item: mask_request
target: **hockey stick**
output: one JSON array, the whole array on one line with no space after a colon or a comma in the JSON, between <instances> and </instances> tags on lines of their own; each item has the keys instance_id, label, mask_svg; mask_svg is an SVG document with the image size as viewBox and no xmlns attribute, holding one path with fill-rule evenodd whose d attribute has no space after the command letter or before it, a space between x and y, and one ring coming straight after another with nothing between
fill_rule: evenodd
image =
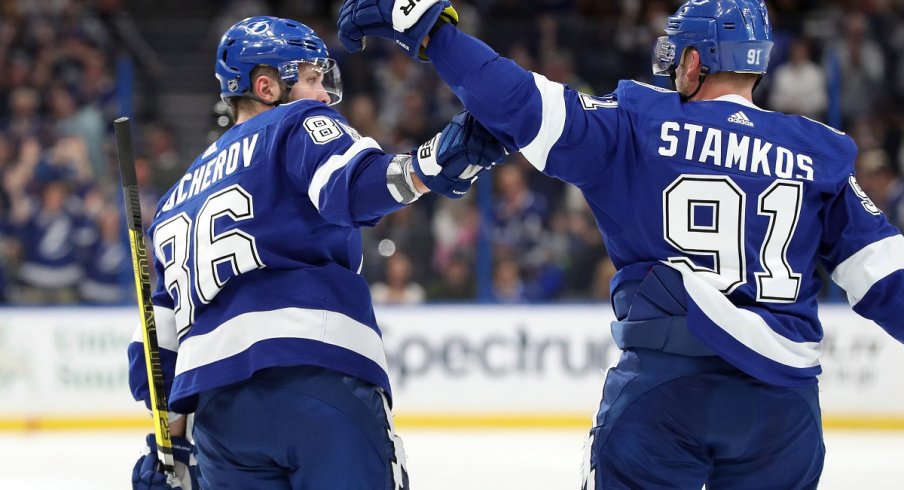
<instances>
[{"instance_id":1,"label":"hockey stick","mask_svg":"<svg viewBox=\"0 0 904 490\"><path fill-rule=\"evenodd\" d=\"M146 366L156 440L157 455L168 477L175 478L174 463L167 408L167 398L164 388L163 374L152 302L147 254L142 223L135 164L133 156L129 117L120 117L113 122L117 145L121 178L129 236L137 298L142 325Z\"/></svg>"}]
</instances>

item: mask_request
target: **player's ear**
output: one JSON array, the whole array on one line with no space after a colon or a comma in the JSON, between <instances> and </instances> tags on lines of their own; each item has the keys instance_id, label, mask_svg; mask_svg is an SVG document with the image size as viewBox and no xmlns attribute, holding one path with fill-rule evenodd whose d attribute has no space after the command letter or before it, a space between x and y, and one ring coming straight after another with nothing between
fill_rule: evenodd
<instances>
[{"instance_id":1,"label":"player's ear","mask_svg":"<svg viewBox=\"0 0 904 490\"><path fill-rule=\"evenodd\" d=\"M688 72L689 76L693 75L693 80L696 81L699 77L702 68L702 64L701 57L699 52L696 48L692 48L688 50Z\"/></svg>"},{"instance_id":2,"label":"player's ear","mask_svg":"<svg viewBox=\"0 0 904 490\"><path fill-rule=\"evenodd\" d=\"M269 102L274 102L278 100L280 96L280 87L278 81L268 74L263 73L256 76L252 84L255 95L264 101Z\"/></svg>"},{"instance_id":3,"label":"player's ear","mask_svg":"<svg viewBox=\"0 0 904 490\"><path fill-rule=\"evenodd\" d=\"M692 47L687 47L682 54L681 64L683 68L682 74L685 82L689 84L696 83L699 76L701 64L700 55L696 48Z\"/></svg>"}]
</instances>

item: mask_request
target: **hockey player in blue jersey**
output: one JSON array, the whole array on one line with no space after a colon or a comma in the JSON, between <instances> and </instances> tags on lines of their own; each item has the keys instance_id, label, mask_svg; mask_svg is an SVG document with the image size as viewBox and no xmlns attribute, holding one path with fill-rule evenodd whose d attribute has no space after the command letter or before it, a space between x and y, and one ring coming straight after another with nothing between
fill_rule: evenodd
<instances>
[{"instance_id":1,"label":"hockey player in blue jersey","mask_svg":"<svg viewBox=\"0 0 904 490\"><path fill-rule=\"evenodd\" d=\"M184 477L168 484L157 468L155 451L139 460L133 472L133 488L198 487L192 467L196 453L203 489L407 489L404 448L393 430L387 363L368 288L362 276L362 247L359 227L374 225L381 217L413 202L424 192L433 191L455 199L466 192L477 175L504 156L504 148L465 112L460 114L415 154L385 154L373 139L360 136L332 106L342 98L339 72L321 39L304 24L272 17L252 17L235 24L223 35L217 51L216 70L222 97L233 109L237 123L195 160L181 179L162 197L150 229L158 281L153 299L176 458ZM134 398L148 402L149 393L140 331L129 346L130 384ZM194 449L184 437L186 414L194 413Z\"/></svg>"},{"instance_id":2,"label":"hockey player in blue jersey","mask_svg":"<svg viewBox=\"0 0 904 490\"><path fill-rule=\"evenodd\" d=\"M654 74L672 76L676 91L623 80L612 94L602 97L588 95L524 70L453 26L458 18L447 0L347 0L339 15L340 38L351 51L362 49L364 36L391 38L414 58L429 60L473 115L511 151L520 151L539 171L578 186L593 211L617 271L611 286L616 321L610 327L623 355L606 377L601 405L588 443L584 488L815 488L821 473L825 453L818 400L819 355L823 332L817 314L820 263L846 292L853 309L904 342L904 239L860 189L852 173L857 148L848 136L807 118L765 111L752 104L752 91L767 68L772 42L766 6L759 0L689 0L671 17L653 52Z\"/></svg>"}]
</instances>

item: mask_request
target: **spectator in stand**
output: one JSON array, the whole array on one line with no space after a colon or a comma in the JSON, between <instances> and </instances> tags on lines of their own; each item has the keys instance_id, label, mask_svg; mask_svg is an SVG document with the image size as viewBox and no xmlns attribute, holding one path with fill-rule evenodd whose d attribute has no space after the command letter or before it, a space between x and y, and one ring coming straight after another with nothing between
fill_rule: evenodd
<instances>
[{"instance_id":1,"label":"spectator in stand","mask_svg":"<svg viewBox=\"0 0 904 490\"><path fill-rule=\"evenodd\" d=\"M25 51L17 47L8 47L9 50L3 54L6 62L4 77L5 81L6 89L4 93L4 114L10 113L9 100L9 96L15 89L23 87L33 86L34 72L35 72L34 59Z\"/></svg>"},{"instance_id":2,"label":"spectator in stand","mask_svg":"<svg viewBox=\"0 0 904 490\"><path fill-rule=\"evenodd\" d=\"M563 280L566 297L578 299L592 297L595 278L599 264L607 258L604 244L600 233L585 202L581 208L567 211L565 215L566 220L566 228L563 233L567 240L567 251L568 265L565 269L565 274Z\"/></svg>"},{"instance_id":3,"label":"spectator in stand","mask_svg":"<svg viewBox=\"0 0 904 490\"><path fill-rule=\"evenodd\" d=\"M350 98L347 103L349 116L348 119L350 125L358 130L360 134L366 134L378 141L385 141L387 129L377 122L377 106L373 97L369 94L359 94Z\"/></svg>"},{"instance_id":4,"label":"spectator in stand","mask_svg":"<svg viewBox=\"0 0 904 490\"><path fill-rule=\"evenodd\" d=\"M809 41L803 38L799 38L792 43L788 62L776 68L773 77L769 101L771 109L783 112L799 114L817 120L824 121L828 102L826 79L823 67L811 60Z\"/></svg>"},{"instance_id":5,"label":"spectator in stand","mask_svg":"<svg viewBox=\"0 0 904 490\"><path fill-rule=\"evenodd\" d=\"M890 162L888 155L881 149L875 149L860 153L856 163L856 172L857 180L862 189L877 207L886 214L889 221L900 229L904 231L904 181L896 173Z\"/></svg>"},{"instance_id":6,"label":"spectator in stand","mask_svg":"<svg viewBox=\"0 0 904 490\"><path fill-rule=\"evenodd\" d=\"M453 255L443 269L433 276L433 280L427 289L427 298L432 301L474 301L477 295L473 271L473 265L463 253Z\"/></svg>"},{"instance_id":7,"label":"spectator in stand","mask_svg":"<svg viewBox=\"0 0 904 490\"><path fill-rule=\"evenodd\" d=\"M517 262L511 258L503 258L496 262L494 269L492 295L494 301L500 303L519 303L527 301L528 298L526 294L524 283L521 277L521 271Z\"/></svg>"},{"instance_id":8,"label":"spectator in stand","mask_svg":"<svg viewBox=\"0 0 904 490\"><path fill-rule=\"evenodd\" d=\"M842 39L831 44L829 50L830 56L837 56L840 71L842 88L841 97L841 111L846 125L857 117L864 114L871 109L885 76L885 59L881 48L868 34L868 19L862 12L854 11L844 17L844 35Z\"/></svg>"},{"instance_id":9,"label":"spectator in stand","mask_svg":"<svg viewBox=\"0 0 904 490\"><path fill-rule=\"evenodd\" d=\"M428 279L431 275L429 270L433 238L430 232L430 218L425 210L426 206L408 206L386 216L374 228L362 230L363 239L367 249L364 253L365 268L386 275L388 258L398 251L407 251L406 255L412 266L412 280L419 282ZM430 198L428 197L420 204L426 204Z\"/></svg>"},{"instance_id":10,"label":"spectator in stand","mask_svg":"<svg viewBox=\"0 0 904 490\"><path fill-rule=\"evenodd\" d=\"M50 148L45 151L35 170L35 177L40 181L53 179L58 176L64 177L79 191L80 195L84 195L85 191L93 186L95 181L95 175L89 157L88 148L84 140L77 136L64 136L55 140Z\"/></svg>"},{"instance_id":11,"label":"spectator in stand","mask_svg":"<svg viewBox=\"0 0 904 490\"><path fill-rule=\"evenodd\" d=\"M608 256L597 262L594 271L594 276L593 283L590 293L590 298L601 301L609 301L611 296L611 281L616 272L616 268Z\"/></svg>"},{"instance_id":12,"label":"spectator in stand","mask_svg":"<svg viewBox=\"0 0 904 490\"><path fill-rule=\"evenodd\" d=\"M29 304L53 304L74 303L77 299L76 288L83 277L79 256L83 249L89 222L82 213L72 194L71 185L64 177L50 177L43 183L39 192L40 200L29 209L23 220L13 222L16 237L21 247L21 265L18 271L19 291L18 302Z\"/></svg>"},{"instance_id":13,"label":"spectator in stand","mask_svg":"<svg viewBox=\"0 0 904 490\"><path fill-rule=\"evenodd\" d=\"M11 139L4 133L0 131L0 304L8 303L8 283L13 244L10 226L10 215L11 203L10 194L6 189L7 176L14 164L14 150Z\"/></svg>"},{"instance_id":14,"label":"spectator in stand","mask_svg":"<svg viewBox=\"0 0 904 490\"><path fill-rule=\"evenodd\" d=\"M370 286L374 304L415 304L422 303L425 299L425 291L421 285L411 280L412 267L410 259L404 253L396 252L387 259L385 274L385 282L378 282Z\"/></svg>"},{"instance_id":15,"label":"spectator in stand","mask_svg":"<svg viewBox=\"0 0 904 490\"><path fill-rule=\"evenodd\" d=\"M146 131L146 151L150 174L150 181L155 190L161 193L167 190L185 173L187 163L182 160L175 147L175 138L172 128L162 123L154 123L147 126Z\"/></svg>"},{"instance_id":16,"label":"spectator in stand","mask_svg":"<svg viewBox=\"0 0 904 490\"><path fill-rule=\"evenodd\" d=\"M425 71L419 69L410 63L408 57L394 49L389 51L387 61L376 66L375 77L377 96L379 102L378 119L381 125L387 128L398 128L405 118L417 116L405 113L406 99L410 93L417 92L424 85Z\"/></svg>"},{"instance_id":17,"label":"spectator in stand","mask_svg":"<svg viewBox=\"0 0 904 490\"><path fill-rule=\"evenodd\" d=\"M143 99L146 103L141 106L141 112L149 119L156 119L159 108L159 89L164 72L163 66L155 51L142 35L131 15L124 9L122 0L95 0L83 8L75 7L79 31L102 52L85 58L87 79L96 82L103 82L105 72L103 60L116 60L120 55L127 54L137 67L135 79L140 85Z\"/></svg>"},{"instance_id":18,"label":"spectator in stand","mask_svg":"<svg viewBox=\"0 0 904 490\"><path fill-rule=\"evenodd\" d=\"M131 261L130 251L124 239L122 225L123 218L114 203L107 203L97 220L82 263L84 278L78 285L80 300L85 303L94 304L122 304L133 297L130 290L123 280L123 270L130 267Z\"/></svg>"},{"instance_id":19,"label":"spectator in stand","mask_svg":"<svg viewBox=\"0 0 904 490\"><path fill-rule=\"evenodd\" d=\"M142 218L145 227L149 227L155 215L158 202L164 192L154 187L152 179L153 170L151 164L147 158L142 156L135 159L136 176L139 189L139 198L142 211ZM153 270L150 274L154 274Z\"/></svg>"},{"instance_id":20,"label":"spectator in stand","mask_svg":"<svg viewBox=\"0 0 904 490\"><path fill-rule=\"evenodd\" d=\"M6 191L10 193L11 207L10 226L14 241L12 249L13 259L19 262L15 275L19 286L17 297L23 302L37 304L72 302L76 300L75 287L82 276L79 260L89 237L91 222L78 191L84 193L89 189L93 178L84 142L75 136L59 139L50 150L44 151L35 138L28 138L21 144L17 164L7 173L4 184Z\"/></svg>"},{"instance_id":21,"label":"spectator in stand","mask_svg":"<svg viewBox=\"0 0 904 490\"><path fill-rule=\"evenodd\" d=\"M93 106L100 111L105 121L110 121L122 115L116 90L116 83L110 71L113 63L102 54L97 48L84 51L80 64L79 90L78 95L84 104ZM143 99L151 99L154 88L151 92L144 94ZM144 84L137 90L144 90ZM144 80L150 85L150 80ZM146 101L145 105L152 104Z\"/></svg>"},{"instance_id":22,"label":"spectator in stand","mask_svg":"<svg viewBox=\"0 0 904 490\"><path fill-rule=\"evenodd\" d=\"M442 200L438 202L432 217L432 234L435 244L433 248L432 265L434 270L441 271L448 267L453 257L459 255L466 257L473 261L481 222L480 213L474 201L475 192L471 192L460 200Z\"/></svg>"},{"instance_id":23,"label":"spectator in stand","mask_svg":"<svg viewBox=\"0 0 904 490\"><path fill-rule=\"evenodd\" d=\"M544 197L536 194L528 187L523 168L523 157L514 156L509 164L502 166L493 173L497 186L494 214L493 235L497 245L515 251L517 255L523 255L530 252L539 244L548 212L547 204Z\"/></svg>"},{"instance_id":24,"label":"spectator in stand","mask_svg":"<svg viewBox=\"0 0 904 490\"><path fill-rule=\"evenodd\" d=\"M9 95L9 103L10 111L7 124L5 129L11 136L17 139L21 139L42 135L39 113L40 103L39 93L35 88L24 86L15 88Z\"/></svg>"},{"instance_id":25,"label":"spectator in stand","mask_svg":"<svg viewBox=\"0 0 904 490\"><path fill-rule=\"evenodd\" d=\"M131 53L137 66L136 90L146 96L143 86L159 87L159 79L178 75L160 71L163 67L119 0L78 1L57 0L50 2L5 2L0 9L0 127L12 152L38 138L40 154L55 146L57 136L78 135L87 140L93 172L105 195L119 193L115 168L106 149L110 140L92 141L99 112L102 128L119 113L112 70L119 55ZM884 148L898 174L904 172L903 118L904 110L904 6L895 3L821 2L789 0L771 3L782 14L776 18L773 60L781 63L757 93L769 95L769 107L797 112L822 121L827 110L815 102L825 96L825 84L815 81L822 71L797 55L798 44L810 47L812 56L837 55L841 66L845 128L865 150ZM619 78L649 79L646 55L675 4L665 0L613 2L556 0L530 3L531 8L512 0L459 1L455 4L465 28L483 35L521 65L592 92L589 87L612 87ZM370 55L358 57L343 76L347 89L346 104L351 124L361 132L401 146L461 110L455 95L425 67L410 63L392 46L372 43ZM595 295L592 284L605 252L603 247L586 239L584 228L594 231L595 222L579 223L573 207L553 221L549 211L562 209L560 182L530 172L525 187L546 205L542 217L536 230L536 247L512 247L506 232L492 237L498 258L510 257L520 263L519 272L527 297L580 299ZM480 216L473 195L460 200L424 203L415 222L382 222L378 233L411 256L413 280L425 283L419 274L465 272L470 288L431 282L429 297L474 297L473 268ZM136 134L145 145L137 155L146 219L150 219L160 189L168 186L184 164L173 151L172 134L168 127L151 120L147 129L138 124ZM35 202L38 177L20 167L15 156L3 160L3 139L0 135L0 179L16 182L0 189L0 221L14 213L14 202ZM260 13L275 9L296 9L313 22L334 29L334 2L324 1L296 3L237 0L216 11L228 15L227 26L239 18L234 8ZM372 282L382 276L385 258L376 253L378 239L365 242L365 272ZM804 28L837 17L842 34ZM8 278L18 276L11 252L2 253ZM86 182L70 183L74 200L85 194ZM20 248L11 230L7 232L8 250ZM902 214L892 203L885 206L889 219ZM602 43L615 48L604 53L590 51ZM559 291L555 286L555 271L563 273ZM372 60L373 50L383 52L385 59ZM887 183L886 170L874 181ZM567 55L582 62L570 67ZM414 237L431 229L433 237ZM877 119L887 120L885 130L877 125ZM410 246L418 238L429 245ZM501 209L506 200L494 195ZM453 291L439 293L438 284ZM216 27L215 43L223 29ZM862 185L876 194L869 182ZM375 237L368 230L365 241Z\"/></svg>"},{"instance_id":26,"label":"spectator in stand","mask_svg":"<svg viewBox=\"0 0 904 490\"><path fill-rule=\"evenodd\" d=\"M0 130L0 207L3 211L0 214L0 220L8 216L10 208L10 193L7 189L7 176L12 170L15 164L15 151L14 143L10 137L5 133Z\"/></svg>"},{"instance_id":27,"label":"spectator in stand","mask_svg":"<svg viewBox=\"0 0 904 490\"><path fill-rule=\"evenodd\" d=\"M391 139L396 148L409 148L417 145L417 141L423 141L432 137L436 134L436 128L429 119L428 112L424 95L417 91L410 91L402 97L402 112L404 116L397 123Z\"/></svg>"},{"instance_id":28,"label":"spectator in stand","mask_svg":"<svg viewBox=\"0 0 904 490\"><path fill-rule=\"evenodd\" d=\"M108 176L108 160L104 149L106 124L98 108L90 105L79 105L73 93L64 84L54 83L47 93L47 105L50 111L50 122L53 134L58 137L67 136L75 136L84 141L93 175L103 178Z\"/></svg>"},{"instance_id":29,"label":"spectator in stand","mask_svg":"<svg viewBox=\"0 0 904 490\"><path fill-rule=\"evenodd\" d=\"M534 192L528 187L524 172L525 158L518 153L509 158L509 163L495 170L494 175L497 186L492 233L495 258L511 258L517 261L524 282L522 286L526 296L535 299L548 299L558 289L543 282L549 279L551 257L544 249L544 241L549 213L549 208L545 197Z\"/></svg>"},{"instance_id":30,"label":"spectator in stand","mask_svg":"<svg viewBox=\"0 0 904 490\"><path fill-rule=\"evenodd\" d=\"M9 300L7 290L8 275L7 271L8 267L7 262L10 253L8 250L8 242L6 228L5 224L0 223L0 305L7 304Z\"/></svg>"}]
</instances>

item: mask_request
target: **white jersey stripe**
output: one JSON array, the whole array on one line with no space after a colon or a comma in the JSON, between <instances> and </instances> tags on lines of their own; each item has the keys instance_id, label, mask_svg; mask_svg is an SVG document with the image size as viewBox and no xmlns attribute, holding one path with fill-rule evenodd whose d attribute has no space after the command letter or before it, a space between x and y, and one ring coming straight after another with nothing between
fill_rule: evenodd
<instances>
[{"instance_id":1,"label":"white jersey stripe","mask_svg":"<svg viewBox=\"0 0 904 490\"><path fill-rule=\"evenodd\" d=\"M681 272L684 284L690 299L719 327L735 339L753 351L777 363L796 368L806 368L819 366L820 342L799 342L793 341L772 330L763 318L753 312L736 307L725 295L707 283L684 264L663 262Z\"/></svg>"},{"instance_id":2,"label":"white jersey stripe","mask_svg":"<svg viewBox=\"0 0 904 490\"><path fill-rule=\"evenodd\" d=\"M176 365L176 376L186 372L244 352L257 342L272 339L310 339L343 348L359 354L373 361L388 373L387 363L383 343L379 334L368 326L340 313L331 311L299 308L284 308L270 311L251 312L239 315L223 323L209 333L189 337L181 343Z\"/></svg>"},{"instance_id":3,"label":"white jersey stripe","mask_svg":"<svg viewBox=\"0 0 904 490\"><path fill-rule=\"evenodd\" d=\"M539 74L533 73L534 81L541 95L542 107L542 116L541 125L537 134L531 142L520 150L526 159L536 168L541 171L545 169L549 152L554 144L558 141L563 132L566 116L566 110L563 85L551 81Z\"/></svg>"},{"instance_id":4,"label":"white jersey stripe","mask_svg":"<svg viewBox=\"0 0 904 490\"><path fill-rule=\"evenodd\" d=\"M870 244L851 256L836 267L831 276L832 280L846 291L850 305L853 306L857 304L875 283L896 271L904 269L904 235L895 235Z\"/></svg>"},{"instance_id":5,"label":"white jersey stripe","mask_svg":"<svg viewBox=\"0 0 904 490\"><path fill-rule=\"evenodd\" d=\"M173 309L159 306L153 306L158 346L163 349L173 351L177 351L178 345L174 313ZM131 340L133 342L143 343L143 326L139 324L133 333Z\"/></svg>"},{"instance_id":6,"label":"white jersey stripe","mask_svg":"<svg viewBox=\"0 0 904 490\"><path fill-rule=\"evenodd\" d=\"M345 153L331 156L325 163L316 170L313 177L308 190L308 194L311 201L318 210L320 210L320 205L319 201L321 192L328 182L331 176L338 170L342 168L361 152L370 149L382 150L377 142L371 138L367 137L356 141Z\"/></svg>"}]
</instances>

